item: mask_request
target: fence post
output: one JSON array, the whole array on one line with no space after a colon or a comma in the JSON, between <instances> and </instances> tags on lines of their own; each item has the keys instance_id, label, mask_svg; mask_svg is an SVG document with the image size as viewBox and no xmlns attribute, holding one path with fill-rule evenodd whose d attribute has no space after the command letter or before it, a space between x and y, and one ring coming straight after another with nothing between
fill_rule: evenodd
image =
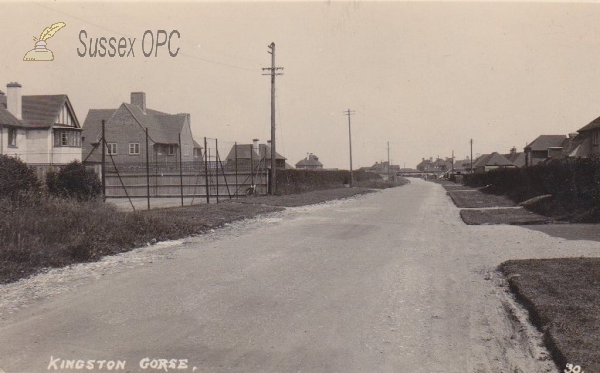
<instances>
[{"instance_id":1,"label":"fence post","mask_svg":"<svg viewBox=\"0 0 600 373\"><path fill-rule=\"evenodd\" d=\"M184 205L183 186L183 182L182 163L182 151L181 134L179 134L179 163L180 183L181 203L182 208Z\"/></svg>"},{"instance_id":2,"label":"fence post","mask_svg":"<svg viewBox=\"0 0 600 373\"><path fill-rule=\"evenodd\" d=\"M215 156L216 176L216 202L218 205L219 201L219 169L217 164L216 164L218 157L218 139L215 138Z\"/></svg>"},{"instance_id":3,"label":"fence post","mask_svg":"<svg viewBox=\"0 0 600 373\"><path fill-rule=\"evenodd\" d=\"M235 165L235 175L236 193L236 199L238 199L239 193L238 174L238 167L237 147L237 142L235 142L234 147Z\"/></svg>"},{"instance_id":4,"label":"fence post","mask_svg":"<svg viewBox=\"0 0 600 373\"><path fill-rule=\"evenodd\" d=\"M147 209L150 210L150 177L149 156L149 149L148 132L148 128L145 129L146 141L146 171L147 191Z\"/></svg>"},{"instance_id":5,"label":"fence post","mask_svg":"<svg viewBox=\"0 0 600 373\"><path fill-rule=\"evenodd\" d=\"M254 187L254 172L253 161L254 163L253 157L254 150L253 152L253 146L251 143L250 148L250 163L251 181L252 187Z\"/></svg>"},{"instance_id":6,"label":"fence post","mask_svg":"<svg viewBox=\"0 0 600 373\"><path fill-rule=\"evenodd\" d=\"M206 198L207 204L210 204L209 181L208 183L208 160L207 156L208 152L207 145L207 140L205 136L204 138L204 144L205 172L205 178Z\"/></svg>"},{"instance_id":7,"label":"fence post","mask_svg":"<svg viewBox=\"0 0 600 373\"><path fill-rule=\"evenodd\" d=\"M105 120L101 120L102 128L102 139L101 144L102 148L101 157L102 161L101 170L101 180L102 186L103 200L105 203L106 199L106 178L105 163L106 153L105 132Z\"/></svg>"}]
</instances>

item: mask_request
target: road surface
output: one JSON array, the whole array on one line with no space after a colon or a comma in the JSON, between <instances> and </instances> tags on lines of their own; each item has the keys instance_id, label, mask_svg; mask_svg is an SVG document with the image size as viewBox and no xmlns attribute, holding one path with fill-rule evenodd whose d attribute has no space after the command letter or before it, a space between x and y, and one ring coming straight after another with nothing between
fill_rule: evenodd
<instances>
[{"instance_id":1,"label":"road surface","mask_svg":"<svg viewBox=\"0 0 600 373\"><path fill-rule=\"evenodd\" d=\"M597 242L567 241L515 226L466 226L441 185L413 179L412 184L345 201L293 209L248 222L238 223L214 233L181 242L143 249L97 263L53 271L19 283L0 287L0 368L9 373L24 372L73 371L78 366L90 371L115 371L246 372L558 372L541 347L534 329L522 325L523 313L513 303L494 268L504 260L520 258L600 255Z\"/></svg>"}]
</instances>

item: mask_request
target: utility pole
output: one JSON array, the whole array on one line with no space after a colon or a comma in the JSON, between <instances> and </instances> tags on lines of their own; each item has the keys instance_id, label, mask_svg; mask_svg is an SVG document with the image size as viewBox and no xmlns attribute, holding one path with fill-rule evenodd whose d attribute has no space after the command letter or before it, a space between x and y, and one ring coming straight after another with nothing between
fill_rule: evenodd
<instances>
[{"instance_id":1,"label":"utility pole","mask_svg":"<svg viewBox=\"0 0 600 373\"><path fill-rule=\"evenodd\" d=\"M388 181L390 178L390 167L391 169L390 160L390 153L389 140L387 143L387 150L388 166L388 173L387 171L388 177Z\"/></svg>"},{"instance_id":2,"label":"utility pole","mask_svg":"<svg viewBox=\"0 0 600 373\"><path fill-rule=\"evenodd\" d=\"M278 73L277 70L283 70L283 67L275 67L275 43L273 42L267 47L271 50L268 53L272 55L271 68L262 68L263 71L268 71L270 72L262 75L267 75L271 76L271 177L269 181L269 187L271 196L275 194L276 184L276 136L275 127L276 129L275 120L275 77L278 75L283 75L283 73Z\"/></svg>"},{"instance_id":3,"label":"utility pole","mask_svg":"<svg viewBox=\"0 0 600 373\"><path fill-rule=\"evenodd\" d=\"M471 173L473 173L473 143L473 139L470 139L470 165Z\"/></svg>"},{"instance_id":4,"label":"utility pole","mask_svg":"<svg viewBox=\"0 0 600 373\"><path fill-rule=\"evenodd\" d=\"M351 115L352 115L356 114L354 113L356 112L349 109L343 113L348 116L349 136L349 147L350 167L350 187L353 187L353 177L352 156L352 151L351 130Z\"/></svg>"}]
</instances>

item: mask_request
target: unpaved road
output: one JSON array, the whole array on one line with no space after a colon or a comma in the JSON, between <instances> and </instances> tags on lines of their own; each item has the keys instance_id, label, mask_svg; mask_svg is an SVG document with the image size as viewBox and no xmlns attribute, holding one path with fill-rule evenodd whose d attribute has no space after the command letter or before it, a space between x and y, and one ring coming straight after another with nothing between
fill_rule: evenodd
<instances>
[{"instance_id":1,"label":"unpaved road","mask_svg":"<svg viewBox=\"0 0 600 373\"><path fill-rule=\"evenodd\" d=\"M0 368L9 373L51 371L64 360L82 360L98 371L99 360L126 362L124 371L140 371L145 359L186 359L184 371L216 372L558 372L539 345L535 332L520 323L524 314L514 306L494 268L505 259L571 256L600 256L599 243L586 241L568 241L514 226L467 226L459 219L459 212L440 185L413 179L412 184L349 200L311 207L293 209L249 222L243 222L206 236L188 239L184 242L139 250L102 262L54 271L0 289Z\"/></svg>"}]
</instances>

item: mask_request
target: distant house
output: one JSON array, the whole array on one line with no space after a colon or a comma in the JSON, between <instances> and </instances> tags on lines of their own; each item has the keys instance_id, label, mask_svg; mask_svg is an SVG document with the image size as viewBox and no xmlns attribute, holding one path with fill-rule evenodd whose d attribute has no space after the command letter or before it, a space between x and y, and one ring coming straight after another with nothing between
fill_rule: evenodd
<instances>
[{"instance_id":1,"label":"distant house","mask_svg":"<svg viewBox=\"0 0 600 373\"><path fill-rule=\"evenodd\" d=\"M434 162L433 158L426 159L424 157L421 162L415 167L420 171L424 172L437 173L441 174L452 169L453 163L451 158L442 159L438 157Z\"/></svg>"},{"instance_id":2,"label":"distant house","mask_svg":"<svg viewBox=\"0 0 600 373\"><path fill-rule=\"evenodd\" d=\"M525 166L532 166L544 161L553 156L557 156L568 142L566 135L542 135L538 137L524 148L525 156Z\"/></svg>"},{"instance_id":3,"label":"distant house","mask_svg":"<svg viewBox=\"0 0 600 373\"><path fill-rule=\"evenodd\" d=\"M453 170L456 173L470 173L471 171L471 163L472 165L471 159L467 157L467 158L463 159L459 159L454 161Z\"/></svg>"},{"instance_id":4,"label":"distant house","mask_svg":"<svg viewBox=\"0 0 600 373\"><path fill-rule=\"evenodd\" d=\"M504 156L496 152L489 154L484 154L482 155L474 161L473 168L475 173L487 172L494 169L505 168L516 168L515 164L513 163Z\"/></svg>"},{"instance_id":5,"label":"distant house","mask_svg":"<svg viewBox=\"0 0 600 373\"><path fill-rule=\"evenodd\" d=\"M90 109L83 126L83 141L84 157L89 162L101 162L101 150L100 145L103 119L105 123L105 133L107 149L106 156L111 156L116 163L142 163L146 161L146 130L148 131L149 145L149 157L152 162L179 162L180 152L182 162L197 161L202 161L202 148L192 137L190 113L169 114L146 108L146 95L142 92L132 92L131 97L131 103L122 103L117 109Z\"/></svg>"},{"instance_id":6,"label":"distant house","mask_svg":"<svg viewBox=\"0 0 600 373\"><path fill-rule=\"evenodd\" d=\"M587 157L600 154L600 117L599 117L577 131L579 133L570 134L569 139L562 152L560 155L574 157Z\"/></svg>"},{"instance_id":7,"label":"distant house","mask_svg":"<svg viewBox=\"0 0 600 373\"><path fill-rule=\"evenodd\" d=\"M517 152L517 151L516 147L512 147L509 154L503 154L503 156L513 163L516 167L521 168L525 166L526 155L525 152Z\"/></svg>"},{"instance_id":8,"label":"distant house","mask_svg":"<svg viewBox=\"0 0 600 373\"><path fill-rule=\"evenodd\" d=\"M232 170L235 168L237 155L237 165L238 169L247 168L252 164L256 167L260 164L267 168L271 168L271 147L267 144L259 144L259 139L253 139L253 144L239 144L233 146L226 158L227 169ZM276 152L275 157L276 169L284 169L291 168L286 163L286 158L280 154Z\"/></svg>"},{"instance_id":9,"label":"distant house","mask_svg":"<svg viewBox=\"0 0 600 373\"><path fill-rule=\"evenodd\" d=\"M29 164L63 165L75 160L81 161L82 154L81 135L81 127L67 94L49 95L21 95L21 85L17 82L7 84L7 96L0 90L0 153L16 157Z\"/></svg>"},{"instance_id":10,"label":"distant house","mask_svg":"<svg viewBox=\"0 0 600 373\"><path fill-rule=\"evenodd\" d=\"M307 155L307 157L297 162L295 166L296 169L311 170L321 170L323 169L323 165L319 160L319 158L315 155L311 153Z\"/></svg>"}]
</instances>

